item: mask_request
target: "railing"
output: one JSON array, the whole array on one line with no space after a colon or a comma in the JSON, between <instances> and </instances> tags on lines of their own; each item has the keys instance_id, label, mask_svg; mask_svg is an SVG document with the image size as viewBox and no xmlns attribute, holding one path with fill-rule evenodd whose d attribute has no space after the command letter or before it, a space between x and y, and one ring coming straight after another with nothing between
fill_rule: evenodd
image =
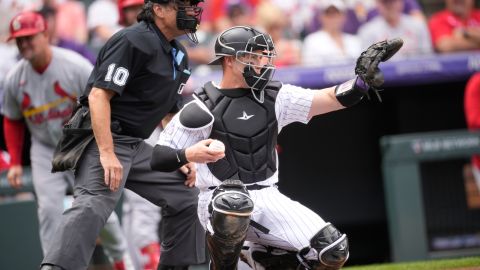
<instances>
[{"instance_id":1,"label":"railing","mask_svg":"<svg viewBox=\"0 0 480 270\"><path fill-rule=\"evenodd\" d=\"M473 73L480 70L480 52L463 52L451 54L433 54L386 62L380 65L385 77L385 86L405 86L460 81L468 79ZM319 88L331 86L348 80L354 77L354 62L350 63L325 67L293 67L281 68L277 70L274 78L283 82L304 87ZM189 83L191 89L199 87L208 81L219 81L221 75L221 71L215 71L208 73L204 73L200 75L197 73L192 76Z\"/></svg>"}]
</instances>

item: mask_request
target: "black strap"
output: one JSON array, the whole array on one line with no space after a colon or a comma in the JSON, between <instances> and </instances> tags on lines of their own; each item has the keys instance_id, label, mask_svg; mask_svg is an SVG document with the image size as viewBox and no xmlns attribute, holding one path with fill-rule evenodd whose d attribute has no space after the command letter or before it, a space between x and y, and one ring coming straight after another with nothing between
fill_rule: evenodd
<instances>
[{"instance_id":1,"label":"black strap","mask_svg":"<svg viewBox=\"0 0 480 270\"><path fill-rule=\"evenodd\" d=\"M272 186L267 185L263 185L253 184L251 185L246 185L244 186L248 189L246 190L261 190L261 189L270 187ZM217 188L217 186L212 186L208 187L209 190L213 190Z\"/></svg>"},{"instance_id":2,"label":"black strap","mask_svg":"<svg viewBox=\"0 0 480 270\"><path fill-rule=\"evenodd\" d=\"M251 226L257 229L263 233L266 234L268 234L270 230L262 225L254 221L255 220L250 220L250 226Z\"/></svg>"},{"instance_id":3,"label":"black strap","mask_svg":"<svg viewBox=\"0 0 480 270\"><path fill-rule=\"evenodd\" d=\"M246 185L247 190L261 190L261 189L270 187L272 186L267 185L263 185L253 184L251 185Z\"/></svg>"}]
</instances>

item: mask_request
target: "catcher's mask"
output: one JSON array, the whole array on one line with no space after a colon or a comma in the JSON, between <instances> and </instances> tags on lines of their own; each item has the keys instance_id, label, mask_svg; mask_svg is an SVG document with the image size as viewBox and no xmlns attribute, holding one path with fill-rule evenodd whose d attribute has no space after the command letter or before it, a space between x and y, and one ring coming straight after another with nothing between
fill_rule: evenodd
<instances>
[{"instance_id":1,"label":"catcher's mask","mask_svg":"<svg viewBox=\"0 0 480 270\"><path fill-rule=\"evenodd\" d=\"M226 30L220 34L216 41L215 48L215 52L216 58L209 63L211 65L221 65L223 56L235 56L235 60L245 66L243 70L243 76L247 84L250 88L255 99L260 103L264 103L264 89L273 76L275 71L275 67L273 63L276 54L272 38L268 35L250 27L242 26L237 26Z\"/></svg>"},{"instance_id":2,"label":"catcher's mask","mask_svg":"<svg viewBox=\"0 0 480 270\"><path fill-rule=\"evenodd\" d=\"M176 19L176 25L179 30L184 30L186 34L191 41L196 44L198 43L198 39L196 35L197 30L201 20L201 16L203 12L203 8L198 6L199 2L204 2L204 0L144 0L146 4L149 1L156 3L163 4L167 4L171 2L175 5L175 9L177 10Z\"/></svg>"}]
</instances>

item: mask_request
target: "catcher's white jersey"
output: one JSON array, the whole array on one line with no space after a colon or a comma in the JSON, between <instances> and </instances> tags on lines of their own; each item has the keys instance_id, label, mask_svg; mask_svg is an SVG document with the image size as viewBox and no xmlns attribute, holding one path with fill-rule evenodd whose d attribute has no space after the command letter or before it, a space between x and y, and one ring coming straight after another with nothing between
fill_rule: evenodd
<instances>
[{"instance_id":1,"label":"catcher's white jersey","mask_svg":"<svg viewBox=\"0 0 480 270\"><path fill-rule=\"evenodd\" d=\"M265 245L275 246L283 249L296 251L309 246L311 238L320 230L327 225L321 217L306 207L282 194L275 185L278 181L278 169L277 172L269 178L256 183L271 186L260 190L254 190L248 191L254 203L254 210L251 217L252 220L268 229L268 232L251 226L248 231L246 240ZM275 104L275 110L279 133L284 126L294 122L308 123L308 116L312 103L314 92L310 90L290 85L283 85L278 94ZM160 136L158 144L165 145L178 149L185 148L205 139L209 138L213 122L204 127L196 129L190 129L183 126L179 120L178 113L167 126ZM220 185L221 181L214 177L206 164L197 164L197 176L196 185L200 190L198 206L199 219L206 230L213 233L209 218L210 214L208 208L213 191L207 188ZM319 254L313 249L305 256L309 259L315 260ZM248 123L248 118L255 117L247 114L238 116ZM209 111L199 100L193 100L206 110Z\"/></svg>"},{"instance_id":2,"label":"catcher's white jersey","mask_svg":"<svg viewBox=\"0 0 480 270\"><path fill-rule=\"evenodd\" d=\"M278 124L278 132L280 133L282 128L287 125L294 122L308 123L308 116L313 98L313 91L295 86L286 84L280 89L275 102L275 111ZM179 112L167 126L160 136L158 144L167 146L178 149L186 148L202 140L209 138L212 129L213 121L204 127L196 129L191 129L184 126L179 122ZM210 171L206 164L197 164L197 175L196 186L202 190L212 186L218 186L221 182ZM273 176L258 183L264 185L272 185L278 182L278 169ZM256 116L249 116L248 112L239 112L239 117L244 119L246 125L248 125L248 120ZM201 101L193 100L198 104L207 111L208 110ZM248 116L242 115L246 113Z\"/></svg>"},{"instance_id":3,"label":"catcher's white jersey","mask_svg":"<svg viewBox=\"0 0 480 270\"><path fill-rule=\"evenodd\" d=\"M70 116L77 97L84 91L89 75L93 67L87 60L75 52L52 46L52 59L46 70L42 73L35 71L27 60L23 59L18 62L10 71L5 79L2 112L6 117L16 120L24 118L34 139L48 146L55 147L61 135L63 124Z\"/></svg>"}]
</instances>

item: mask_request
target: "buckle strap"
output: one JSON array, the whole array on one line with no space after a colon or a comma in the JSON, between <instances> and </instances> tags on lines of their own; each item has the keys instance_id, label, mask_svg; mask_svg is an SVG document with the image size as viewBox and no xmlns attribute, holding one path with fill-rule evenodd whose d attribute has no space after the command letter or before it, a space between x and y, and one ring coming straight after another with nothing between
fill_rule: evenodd
<instances>
[{"instance_id":1,"label":"buckle strap","mask_svg":"<svg viewBox=\"0 0 480 270\"><path fill-rule=\"evenodd\" d=\"M267 185L263 185L253 184L251 185L246 185L244 186L248 189L246 190L260 190L266 188L271 187L273 186ZM213 190L217 188L217 186L209 186L208 188L209 190Z\"/></svg>"}]
</instances>

